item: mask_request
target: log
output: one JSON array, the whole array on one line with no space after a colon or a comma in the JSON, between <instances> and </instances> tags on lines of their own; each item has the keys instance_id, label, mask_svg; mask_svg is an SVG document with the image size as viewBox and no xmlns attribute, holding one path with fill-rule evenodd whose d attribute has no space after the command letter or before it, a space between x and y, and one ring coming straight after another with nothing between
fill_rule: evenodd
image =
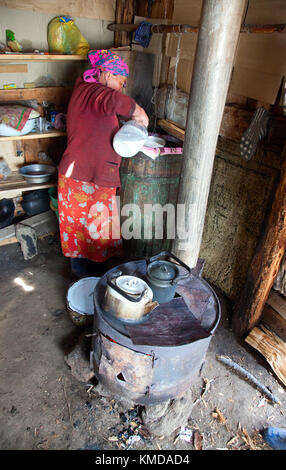
<instances>
[{"instance_id":1,"label":"log","mask_svg":"<svg viewBox=\"0 0 286 470\"><path fill-rule=\"evenodd\" d=\"M234 333L239 336L243 336L249 333L252 328L258 324L265 304L267 300L274 281L276 277L285 252L286 242L286 144L282 153L284 162L281 171L280 179L266 224L265 230L257 247L256 252L250 266L245 285L239 298L233 309L232 326Z\"/></svg>"},{"instance_id":2,"label":"log","mask_svg":"<svg viewBox=\"0 0 286 470\"><path fill-rule=\"evenodd\" d=\"M165 33L174 34L181 33L198 33L200 27L187 24L173 24L169 25L161 24L155 24L151 26L151 32L160 34ZM240 32L243 33L253 34L262 33L266 34L278 32L279 33L286 33L286 25L284 24L251 25L242 25ZM139 25L131 24L111 24L106 27L111 31L118 32L125 32L130 33L135 32Z\"/></svg>"},{"instance_id":3,"label":"log","mask_svg":"<svg viewBox=\"0 0 286 470\"><path fill-rule=\"evenodd\" d=\"M266 359L275 373L282 383L286 386L286 343L280 339L277 335L266 328L267 327L262 326L263 330L261 328L257 327L254 328L245 339L246 342L261 353Z\"/></svg>"}]
</instances>

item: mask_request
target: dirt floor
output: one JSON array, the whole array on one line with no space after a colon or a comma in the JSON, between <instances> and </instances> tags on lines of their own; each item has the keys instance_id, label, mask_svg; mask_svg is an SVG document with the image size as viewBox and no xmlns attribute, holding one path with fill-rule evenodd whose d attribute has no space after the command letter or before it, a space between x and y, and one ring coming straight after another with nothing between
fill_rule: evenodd
<instances>
[{"instance_id":1,"label":"dirt floor","mask_svg":"<svg viewBox=\"0 0 286 470\"><path fill-rule=\"evenodd\" d=\"M80 449L103 450L188 450L271 450L262 439L261 431L268 426L285 427L285 417L286 395L285 390L261 356L244 343L237 341L229 326L228 303L219 293L222 309L222 319L211 342L201 373L191 386L193 404L187 422L183 427L179 426L170 436L151 437L142 424L139 408L127 409L111 397L104 394L94 381L83 382L74 376L65 358L78 344L83 331L72 323L65 308L67 290L71 283L68 261L61 255L58 237L49 237L38 242L39 254L32 259L25 261L19 244L0 247L1 279L0 345L0 392L1 406L0 429L0 450L76 450ZM280 401L282 405L274 405L254 386L216 359L217 354L228 356L258 378Z\"/></svg>"}]
</instances>

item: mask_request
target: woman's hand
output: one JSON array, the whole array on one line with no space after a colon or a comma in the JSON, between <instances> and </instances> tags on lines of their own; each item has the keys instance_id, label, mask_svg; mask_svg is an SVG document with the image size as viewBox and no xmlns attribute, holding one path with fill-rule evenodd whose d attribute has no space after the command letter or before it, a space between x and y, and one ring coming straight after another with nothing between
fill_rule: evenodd
<instances>
[{"instance_id":1,"label":"woman's hand","mask_svg":"<svg viewBox=\"0 0 286 470\"><path fill-rule=\"evenodd\" d=\"M135 120L138 124L145 126L147 128L149 124L149 119L143 108L141 108L136 102L136 105L134 113L131 118L131 119Z\"/></svg>"}]
</instances>

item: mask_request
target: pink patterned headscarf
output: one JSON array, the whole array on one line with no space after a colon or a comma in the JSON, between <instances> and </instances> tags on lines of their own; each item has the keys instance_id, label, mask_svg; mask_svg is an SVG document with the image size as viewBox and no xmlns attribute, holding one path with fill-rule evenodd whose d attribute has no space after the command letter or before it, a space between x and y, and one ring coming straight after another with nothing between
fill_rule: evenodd
<instances>
[{"instance_id":1,"label":"pink patterned headscarf","mask_svg":"<svg viewBox=\"0 0 286 470\"><path fill-rule=\"evenodd\" d=\"M93 82L98 83L99 77L101 71L108 71L115 75L128 76L128 66L121 57L106 49L100 50L93 50L88 53L88 58L91 64L92 68L84 72L83 77L84 81L89 82Z\"/></svg>"}]
</instances>

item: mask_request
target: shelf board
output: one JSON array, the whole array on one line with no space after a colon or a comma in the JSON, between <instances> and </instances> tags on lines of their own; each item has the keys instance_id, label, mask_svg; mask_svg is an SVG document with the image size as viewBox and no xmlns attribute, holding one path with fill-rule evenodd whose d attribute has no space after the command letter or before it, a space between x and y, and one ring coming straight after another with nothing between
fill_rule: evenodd
<instances>
[{"instance_id":1,"label":"shelf board","mask_svg":"<svg viewBox=\"0 0 286 470\"><path fill-rule=\"evenodd\" d=\"M5 192L5 196L9 196L9 193L13 193L17 190L22 191L26 191L54 187L57 185L57 181L55 177L48 182L44 183L29 183L16 171L9 176L6 180L0 181L0 196L2 200L4 194Z\"/></svg>"},{"instance_id":2,"label":"shelf board","mask_svg":"<svg viewBox=\"0 0 286 470\"><path fill-rule=\"evenodd\" d=\"M25 88L19 88L4 90L0 90L0 102L14 101L21 100L32 100L34 99L38 101L49 101L53 102L61 100L67 103L72 93L72 88L65 87L61 86L56 86L54 87L47 87Z\"/></svg>"},{"instance_id":3,"label":"shelf board","mask_svg":"<svg viewBox=\"0 0 286 470\"><path fill-rule=\"evenodd\" d=\"M0 139L0 143L4 141L8 141L27 140L39 139L48 138L52 138L62 136L66 136L66 132L57 130L53 130L43 133L32 132L28 134L20 136L1 136Z\"/></svg>"},{"instance_id":4,"label":"shelf board","mask_svg":"<svg viewBox=\"0 0 286 470\"><path fill-rule=\"evenodd\" d=\"M54 54L44 52L46 53L14 53L0 54L0 61L6 62L23 61L87 61L87 55L82 55Z\"/></svg>"}]
</instances>

